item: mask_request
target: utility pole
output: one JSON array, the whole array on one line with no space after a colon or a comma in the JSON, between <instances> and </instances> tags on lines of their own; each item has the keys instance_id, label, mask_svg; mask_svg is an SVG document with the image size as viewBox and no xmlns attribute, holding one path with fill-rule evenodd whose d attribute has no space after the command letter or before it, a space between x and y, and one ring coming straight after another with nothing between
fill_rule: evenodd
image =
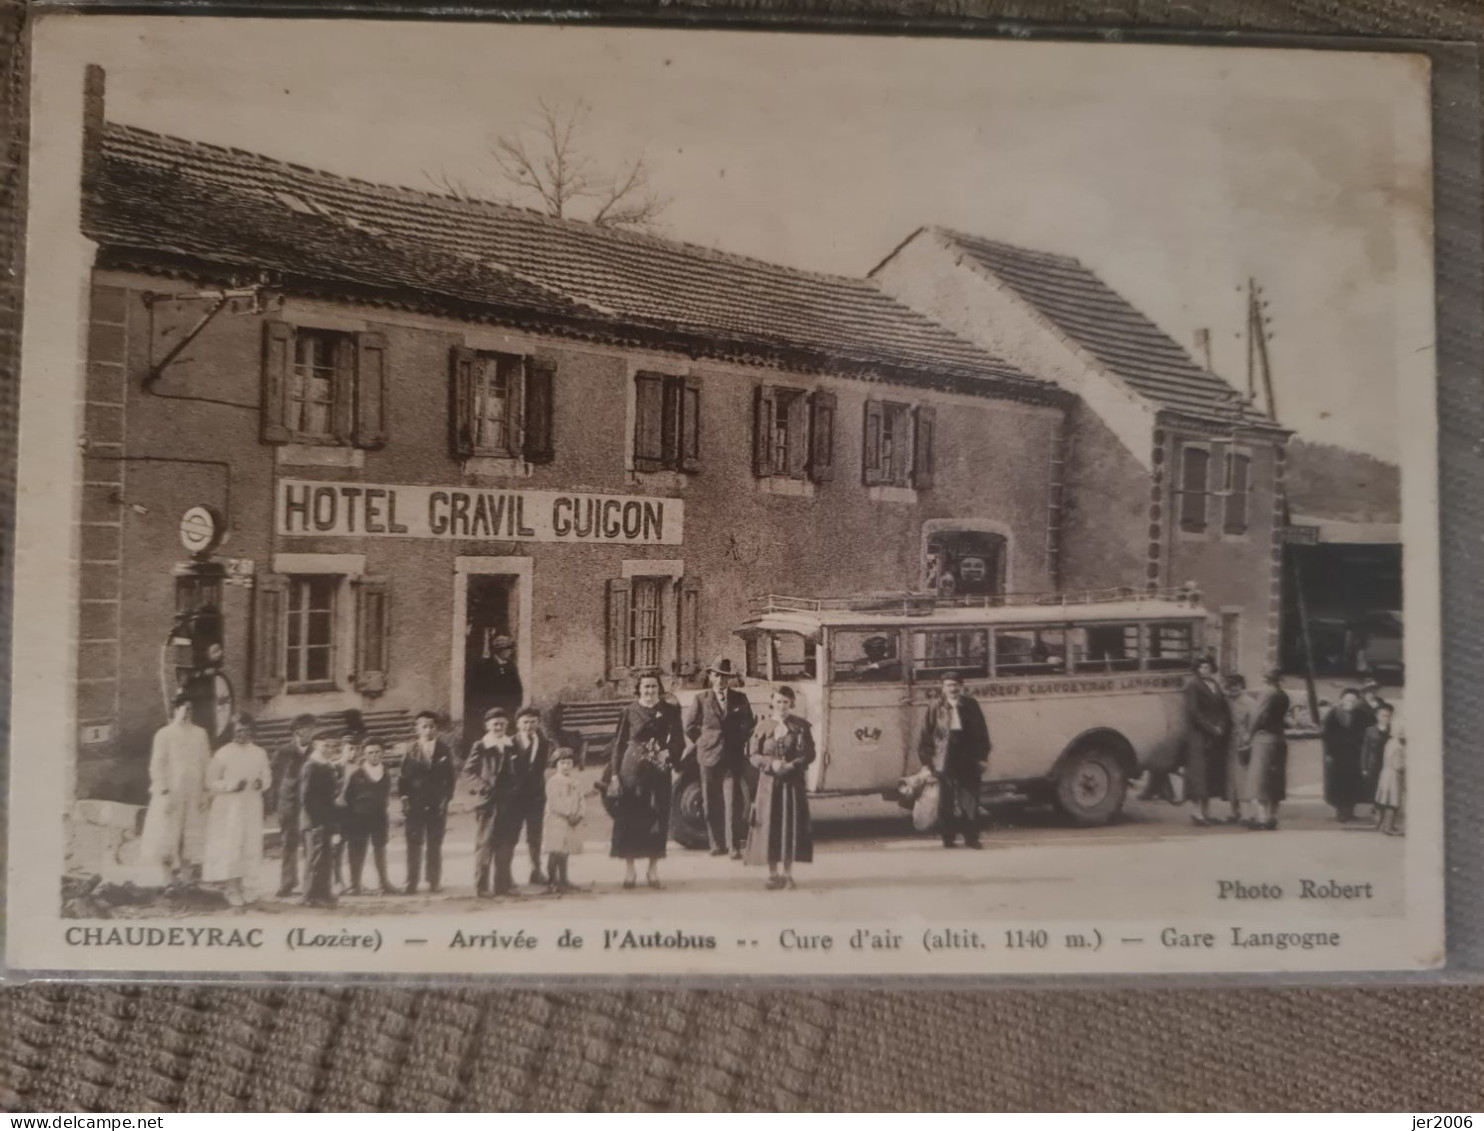
<instances>
[{"instance_id":1,"label":"utility pole","mask_svg":"<svg viewBox=\"0 0 1484 1131\"><path fill-rule=\"evenodd\" d=\"M1249 403L1255 401L1257 381L1260 375L1268 417L1277 423L1278 415L1268 345L1267 321L1262 290L1253 277L1249 277L1247 288L1247 370ZM1316 729L1320 723L1312 639L1304 587L1303 548L1285 536L1283 542L1285 555L1291 555L1291 566L1288 571L1295 594L1295 610L1298 617L1303 658L1306 695L1310 717ZM1282 501L1281 514L1286 533L1293 523L1286 494Z\"/></svg>"},{"instance_id":2,"label":"utility pole","mask_svg":"<svg viewBox=\"0 0 1484 1131\"><path fill-rule=\"evenodd\" d=\"M1247 353L1248 401L1256 400L1256 378L1260 373L1268 416L1273 420L1277 421L1277 409L1268 348L1268 334L1265 316L1262 309L1267 305L1262 296L1262 288L1249 276L1248 287Z\"/></svg>"}]
</instances>

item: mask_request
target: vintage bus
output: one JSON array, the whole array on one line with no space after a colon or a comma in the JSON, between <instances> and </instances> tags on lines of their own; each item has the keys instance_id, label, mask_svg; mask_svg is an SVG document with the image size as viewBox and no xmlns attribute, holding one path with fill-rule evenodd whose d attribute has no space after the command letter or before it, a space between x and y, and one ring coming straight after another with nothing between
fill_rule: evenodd
<instances>
[{"instance_id":1,"label":"vintage bus","mask_svg":"<svg viewBox=\"0 0 1484 1131\"><path fill-rule=\"evenodd\" d=\"M986 715L993 745L985 791L1053 804L1079 825L1099 825L1113 820L1122 809L1130 780L1182 739L1181 688L1202 648L1206 616L1198 593L1188 588L1151 594L1114 590L1077 594L951 598L917 594L827 599L769 596L736 631L746 648L745 691L760 716L775 685L788 684L798 695L797 711L811 722L820 751L807 777L811 796L893 795L901 779L920 770L917 736L945 672L959 672ZM675 838L689 847L706 843L695 770L689 766L676 785L673 827Z\"/></svg>"}]
</instances>

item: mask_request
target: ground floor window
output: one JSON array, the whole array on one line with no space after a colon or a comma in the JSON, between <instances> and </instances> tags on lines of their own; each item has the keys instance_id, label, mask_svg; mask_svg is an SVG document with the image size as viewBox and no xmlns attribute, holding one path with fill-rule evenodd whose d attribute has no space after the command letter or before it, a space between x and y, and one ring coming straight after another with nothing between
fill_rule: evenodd
<instances>
[{"instance_id":1,"label":"ground floor window","mask_svg":"<svg viewBox=\"0 0 1484 1131\"><path fill-rule=\"evenodd\" d=\"M696 577L636 574L608 582L608 679L623 680L638 672L655 671L667 676L692 677L700 671L700 581Z\"/></svg>"},{"instance_id":2,"label":"ground floor window","mask_svg":"<svg viewBox=\"0 0 1484 1131\"><path fill-rule=\"evenodd\" d=\"M297 575L287 578L284 670L289 692L329 690L335 687L334 671L338 594L340 579L332 575Z\"/></svg>"}]
</instances>

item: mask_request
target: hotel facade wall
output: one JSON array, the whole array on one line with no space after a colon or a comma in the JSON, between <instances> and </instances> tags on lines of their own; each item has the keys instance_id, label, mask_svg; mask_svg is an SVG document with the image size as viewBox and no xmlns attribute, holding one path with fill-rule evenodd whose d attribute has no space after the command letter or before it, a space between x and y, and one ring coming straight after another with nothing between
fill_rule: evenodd
<instances>
[{"instance_id":1,"label":"hotel facade wall","mask_svg":"<svg viewBox=\"0 0 1484 1131\"><path fill-rule=\"evenodd\" d=\"M146 391L145 375L205 312L207 303L148 298L192 289L179 281L100 270L94 278L93 307L118 319L105 344L125 359L107 371L107 393L120 404L114 478L85 497L85 507L118 524L116 639L107 665L85 650L79 670L79 723L108 726L108 738L79 745L78 796L128 796L139 791L151 733L162 721L162 647L175 610L175 574L191 560L177 534L181 513L199 503L220 509L231 533L215 556L251 563L254 578L318 560L386 580L390 603L386 684L380 694L366 695L348 684L346 660L354 645L353 593L342 590L336 690L252 697L253 587L246 579L222 587L227 669L241 706L269 718L350 708L463 711L455 681L456 581L461 558L527 559L528 647L519 662L529 698L541 704L627 695L625 682L607 679L608 581L630 575L679 573L699 584L696 656L741 655L733 630L759 593L814 595L922 586L925 523L992 531L1007 537L1007 589L1051 589L1055 544L1052 488L1062 408L649 353L335 302L289 298L278 309L221 312ZM577 544L487 539L285 536L274 529L275 488L282 479L594 493L684 500L682 545ZM385 342L386 443L378 450L269 444L260 435L264 319L310 328L380 334ZM457 346L541 357L555 364L553 459L490 476L454 457L450 443L450 353ZM763 480L753 474L754 404L758 385L829 390L837 399L832 478L823 482ZM632 390L636 370L691 376L701 385L700 468L695 473L632 471ZM936 415L936 471L930 489L867 487L862 480L865 404L871 398L932 407ZM83 574L87 593L105 583Z\"/></svg>"}]
</instances>

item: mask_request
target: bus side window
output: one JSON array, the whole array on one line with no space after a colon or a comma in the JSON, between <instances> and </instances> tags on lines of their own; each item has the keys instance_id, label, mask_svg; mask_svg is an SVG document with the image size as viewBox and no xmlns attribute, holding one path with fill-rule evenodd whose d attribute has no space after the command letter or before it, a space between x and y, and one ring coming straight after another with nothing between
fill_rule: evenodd
<instances>
[{"instance_id":1,"label":"bus side window","mask_svg":"<svg viewBox=\"0 0 1484 1131\"><path fill-rule=\"evenodd\" d=\"M894 629L879 630L836 630L832 635L832 677L835 682L879 683L901 682L904 676L903 667L898 651L898 632Z\"/></svg>"},{"instance_id":2,"label":"bus side window","mask_svg":"<svg viewBox=\"0 0 1484 1131\"><path fill-rule=\"evenodd\" d=\"M1066 632L1060 628L1020 628L997 630L995 634L995 675L1039 675L1064 673L1066 669Z\"/></svg>"},{"instance_id":3,"label":"bus side window","mask_svg":"<svg viewBox=\"0 0 1484 1131\"><path fill-rule=\"evenodd\" d=\"M1148 651L1146 667L1150 670L1168 670L1189 668L1193 660L1193 626L1189 623L1154 622L1147 625L1148 639Z\"/></svg>"},{"instance_id":4,"label":"bus side window","mask_svg":"<svg viewBox=\"0 0 1484 1131\"><path fill-rule=\"evenodd\" d=\"M914 682L925 683L940 680L945 673L953 671L966 679L986 678L989 672L987 631L974 629L964 630L919 630L912 633L912 661Z\"/></svg>"},{"instance_id":5,"label":"bus side window","mask_svg":"<svg viewBox=\"0 0 1484 1131\"><path fill-rule=\"evenodd\" d=\"M1140 626L1136 624L1120 625L1091 625L1073 629L1071 635L1074 671L1090 673L1137 670L1140 662Z\"/></svg>"},{"instance_id":6,"label":"bus side window","mask_svg":"<svg viewBox=\"0 0 1484 1131\"><path fill-rule=\"evenodd\" d=\"M816 645L813 641L798 633L786 632L772 633L772 669L774 680L813 680L816 675Z\"/></svg>"}]
</instances>

